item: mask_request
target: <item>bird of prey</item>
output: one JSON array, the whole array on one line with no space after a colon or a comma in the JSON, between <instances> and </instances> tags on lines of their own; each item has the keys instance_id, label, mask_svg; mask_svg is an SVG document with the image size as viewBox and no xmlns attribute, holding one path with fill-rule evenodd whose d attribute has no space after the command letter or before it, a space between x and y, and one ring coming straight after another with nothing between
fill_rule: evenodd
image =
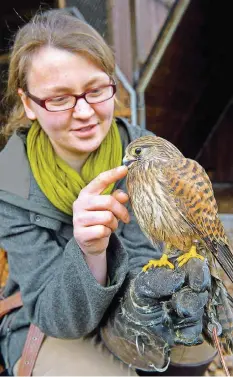
<instances>
[{"instance_id":1,"label":"bird of prey","mask_svg":"<svg viewBox=\"0 0 233 377\"><path fill-rule=\"evenodd\" d=\"M135 140L128 145L123 162L128 167L127 182L127 188L132 207L140 227L145 234L154 245L159 241L165 241L166 249L160 260L152 260L143 268L144 272L151 267L167 266L174 269L174 265L168 260L172 248L183 251L182 255L177 259L181 267L191 258L205 258L197 253L197 244L201 243L207 250L211 252L233 283L233 255L222 224L218 216L218 209L210 180L204 169L198 162L184 157L182 153L170 142L160 137L154 136L144 136Z\"/></svg>"}]
</instances>

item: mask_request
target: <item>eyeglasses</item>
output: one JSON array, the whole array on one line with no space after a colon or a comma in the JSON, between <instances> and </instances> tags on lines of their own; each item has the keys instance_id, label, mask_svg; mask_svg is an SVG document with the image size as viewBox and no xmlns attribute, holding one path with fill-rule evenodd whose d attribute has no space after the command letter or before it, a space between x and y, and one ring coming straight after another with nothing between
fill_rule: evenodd
<instances>
[{"instance_id":1,"label":"eyeglasses","mask_svg":"<svg viewBox=\"0 0 233 377\"><path fill-rule=\"evenodd\" d=\"M44 99L45 100L36 97L27 91L25 93L28 97L40 106L50 112L63 111L71 109L76 106L78 100L82 98L89 104L95 104L103 102L108 100L113 97L116 92L116 86L115 82L111 84L98 87L94 89L83 93L79 95L65 95Z\"/></svg>"}]
</instances>

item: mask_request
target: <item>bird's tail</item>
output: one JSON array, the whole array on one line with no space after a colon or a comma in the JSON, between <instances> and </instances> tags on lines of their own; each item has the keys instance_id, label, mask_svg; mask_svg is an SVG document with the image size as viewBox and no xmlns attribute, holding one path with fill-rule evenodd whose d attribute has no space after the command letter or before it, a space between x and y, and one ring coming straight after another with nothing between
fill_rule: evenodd
<instances>
[{"instance_id":1,"label":"bird's tail","mask_svg":"<svg viewBox=\"0 0 233 377\"><path fill-rule=\"evenodd\" d=\"M220 265L226 273L232 282L233 282L233 253L228 245L222 241L215 241L217 240L212 241L209 237L205 237L203 240L205 243L208 249L212 252L214 256L217 260Z\"/></svg>"}]
</instances>

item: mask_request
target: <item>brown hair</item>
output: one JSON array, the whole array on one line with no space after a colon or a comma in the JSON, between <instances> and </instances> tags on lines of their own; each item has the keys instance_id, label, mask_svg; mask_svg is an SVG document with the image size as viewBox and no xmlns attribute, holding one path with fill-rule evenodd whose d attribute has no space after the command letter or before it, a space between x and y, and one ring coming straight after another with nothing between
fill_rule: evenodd
<instances>
[{"instance_id":1,"label":"brown hair","mask_svg":"<svg viewBox=\"0 0 233 377\"><path fill-rule=\"evenodd\" d=\"M5 100L10 109L7 123L2 132L6 137L12 134L15 130L28 128L30 122L26 116L22 102L17 92L17 88L22 88L25 92L27 89L26 75L33 55L43 46L50 46L75 53L79 52L85 54L112 78L114 74L115 65L113 53L104 40L91 26L64 11L58 10L51 10L45 13L37 14L17 32L13 46L11 51L7 89Z\"/></svg>"}]
</instances>

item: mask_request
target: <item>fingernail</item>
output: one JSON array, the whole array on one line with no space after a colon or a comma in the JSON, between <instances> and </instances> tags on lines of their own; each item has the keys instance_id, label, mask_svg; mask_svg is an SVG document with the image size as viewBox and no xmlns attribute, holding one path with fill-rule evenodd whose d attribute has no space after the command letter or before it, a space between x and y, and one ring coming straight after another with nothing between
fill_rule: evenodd
<instances>
[{"instance_id":1,"label":"fingernail","mask_svg":"<svg viewBox=\"0 0 233 377\"><path fill-rule=\"evenodd\" d=\"M116 170L119 171L125 170L126 166L123 165L118 167L117 166Z\"/></svg>"},{"instance_id":2,"label":"fingernail","mask_svg":"<svg viewBox=\"0 0 233 377\"><path fill-rule=\"evenodd\" d=\"M125 193L123 190L119 189L118 188L115 192L119 193L117 194L121 193Z\"/></svg>"},{"instance_id":3,"label":"fingernail","mask_svg":"<svg viewBox=\"0 0 233 377\"><path fill-rule=\"evenodd\" d=\"M126 216L125 218L125 222L128 223L130 222L130 216Z\"/></svg>"}]
</instances>

